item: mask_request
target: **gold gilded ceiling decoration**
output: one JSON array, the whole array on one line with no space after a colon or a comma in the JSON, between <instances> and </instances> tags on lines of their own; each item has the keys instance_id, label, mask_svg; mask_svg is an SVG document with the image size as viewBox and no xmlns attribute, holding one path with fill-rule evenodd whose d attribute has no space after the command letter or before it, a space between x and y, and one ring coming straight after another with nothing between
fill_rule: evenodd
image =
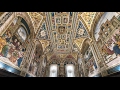
<instances>
[{"instance_id":1,"label":"gold gilded ceiling decoration","mask_svg":"<svg viewBox=\"0 0 120 90\"><path fill-rule=\"evenodd\" d=\"M63 61L67 56L71 55L73 58L77 59L77 56L75 56L75 54L72 55L72 54L58 54L56 55L56 53L49 53L47 54L47 60L56 59L59 58L59 60ZM76 55L77 55L77 54Z\"/></svg>"},{"instance_id":2,"label":"gold gilded ceiling decoration","mask_svg":"<svg viewBox=\"0 0 120 90\"><path fill-rule=\"evenodd\" d=\"M86 38L81 38L79 39L75 39L74 42L77 46L78 48L79 46L80 51L82 46L82 45L84 41Z\"/></svg>"},{"instance_id":3,"label":"gold gilded ceiling decoration","mask_svg":"<svg viewBox=\"0 0 120 90\"><path fill-rule=\"evenodd\" d=\"M50 49L53 51L49 53L59 54L60 59L61 58L64 57L68 54L73 54L72 56L76 59L78 51L77 51L75 47L75 49L77 52L73 53L72 48L74 44L77 46L77 49L81 50L82 45L85 39L88 38L89 38L89 32L91 29L92 24L94 19L96 15L96 12L81 12L77 13L73 12L28 12L32 20L33 24L35 28L35 33L38 32L37 35L37 37L40 41L42 43L43 51L45 51L46 47L50 45ZM46 56L48 57L47 58L51 59L49 58L53 55L51 54L50 54ZM77 29L73 30L73 27ZM81 18L77 18L77 16L79 17ZM73 24L76 23L76 25ZM49 43L50 41L51 43L51 44Z\"/></svg>"},{"instance_id":4,"label":"gold gilded ceiling decoration","mask_svg":"<svg viewBox=\"0 0 120 90\"><path fill-rule=\"evenodd\" d=\"M46 57L47 55L47 60L51 60L50 59L53 54L54 53L47 53Z\"/></svg>"},{"instance_id":5,"label":"gold gilded ceiling decoration","mask_svg":"<svg viewBox=\"0 0 120 90\"><path fill-rule=\"evenodd\" d=\"M76 34L75 38L88 37L89 35L85 26L81 20L79 19L78 19L76 24L77 24Z\"/></svg>"},{"instance_id":6,"label":"gold gilded ceiling decoration","mask_svg":"<svg viewBox=\"0 0 120 90\"><path fill-rule=\"evenodd\" d=\"M64 58L68 55L66 54L59 54L60 56L60 58Z\"/></svg>"},{"instance_id":7,"label":"gold gilded ceiling decoration","mask_svg":"<svg viewBox=\"0 0 120 90\"><path fill-rule=\"evenodd\" d=\"M76 61L77 59L78 53L73 53L71 54L75 59Z\"/></svg>"},{"instance_id":8,"label":"gold gilded ceiling decoration","mask_svg":"<svg viewBox=\"0 0 120 90\"><path fill-rule=\"evenodd\" d=\"M53 52L53 53L56 52L56 54L62 54L59 56L64 56L62 55L71 53L72 49L73 41L80 50L82 45L82 44L85 39L89 37L89 33L87 33L91 30L91 26L96 14L96 12L82 12L76 13L76 15L81 18L79 18L75 21L75 12L28 12L33 22L36 31L38 27L40 28L37 35L38 35L38 38L42 44L43 48L43 51L49 45L49 41L46 41L49 39L52 45L50 45ZM75 24L76 22L76 30L74 31L72 30L73 22L73 20ZM49 19L44 19L44 17L48 18L49 16ZM75 37L74 38L73 33L75 33ZM76 57L75 54L74 57ZM51 26L51 30L50 28Z\"/></svg>"},{"instance_id":9,"label":"gold gilded ceiling decoration","mask_svg":"<svg viewBox=\"0 0 120 90\"><path fill-rule=\"evenodd\" d=\"M35 34L37 32L37 28L38 29L41 22L43 18L43 17L40 13L36 12L27 12L31 19L34 26Z\"/></svg>"},{"instance_id":10,"label":"gold gilded ceiling decoration","mask_svg":"<svg viewBox=\"0 0 120 90\"><path fill-rule=\"evenodd\" d=\"M72 21L73 17L73 12L49 12L49 16L47 17L50 17L50 20L49 20L51 24L49 27L52 27L52 30L50 30L50 34L48 35L52 35L50 37L50 39L52 43L52 47L54 52L61 54L70 53L72 45L71 47L72 38L73 40L72 34L73 30L72 32L72 27L71 29L73 22L72 24L73 19Z\"/></svg>"},{"instance_id":11,"label":"gold gilded ceiling decoration","mask_svg":"<svg viewBox=\"0 0 120 90\"><path fill-rule=\"evenodd\" d=\"M40 40L41 44L42 44L43 50L44 51L49 44L49 41L45 40Z\"/></svg>"},{"instance_id":12,"label":"gold gilded ceiling decoration","mask_svg":"<svg viewBox=\"0 0 120 90\"><path fill-rule=\"evenodd\" d=\"M40 27L39 28L38 32L36 36L38 39L43 40L47 40L48 38L48 31L45 20L43 20Z\"/></svg>"},{"instance_id":13,"label":"gold gilded ceiling decoration","mask_svg":"<svg viewBox=\"0 0 120 90\"><path fill-rule=\"evenodd\" d=\"M90 31L91 30L91 26L96 14L96 12L83 12L81 15L82 18L87 26L87 27L89 30Z\"/></svg>"}]
</instances>

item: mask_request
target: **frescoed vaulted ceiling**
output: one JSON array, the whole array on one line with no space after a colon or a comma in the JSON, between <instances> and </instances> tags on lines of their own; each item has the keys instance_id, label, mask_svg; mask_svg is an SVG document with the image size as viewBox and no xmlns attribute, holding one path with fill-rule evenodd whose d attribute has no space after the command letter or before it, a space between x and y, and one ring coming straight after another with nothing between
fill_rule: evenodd
<instances>
[{"instance_id":1,"label":"frescoed vaulted ceiling","mask_svg":"<svg viewBox=\"0 0 120 90\"><path fill-rule=\"evenodd\" d=\"M90 31L91 30L91 26L93 21L96 14L96 12L83 12L81 15L82 18L87 26L88 30Z\"/></svg>"},{"instance_id":2,"label":"frescoed vaulted ceiling","mask_svg":"<svg viewBox=\"0 0 120 90\"><path fill-rule=\"evenodd\" d=\"M31 19L34 26L34 29L37 30L37 29L39 26L43 18L43 17L40 13L34 12L27 12L29 15ZM36 33L36 31L34 32Z\"/></svg>"},{"instance_id":3,"label":"frescoed vaulted ceiling","mask_svg":"<svg viewBox=\"0 0 120 90\"><path fill-rule=\"evenodd\" d=\"M27 12L29 15L31 19L35 29L36 37L38 39L42 42L43 48L43 50L48 50L48 52L51 52L55 54L59 54L61 58L61 56L65 56L67 54L72 54L74 50L76 52L80 50L84 41L86 38L90 38L90 36L89 34L91 31L92 24L94 20L97 13L98 12ZM53 56L50 53L48 56L50 55ZM49 49L45 49L49 47ZM75 53L74 56L75 58Z\"/></svg>"}]
</instances>

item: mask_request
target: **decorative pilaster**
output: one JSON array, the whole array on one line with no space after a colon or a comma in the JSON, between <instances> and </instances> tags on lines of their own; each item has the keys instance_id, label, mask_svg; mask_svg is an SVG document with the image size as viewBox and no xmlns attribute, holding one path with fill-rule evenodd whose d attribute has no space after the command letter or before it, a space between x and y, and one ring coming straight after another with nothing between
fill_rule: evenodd
<instances>
[{"instance_id":1,"label":"decorative pilaster","mask_svg":"<svg viewBox=\"0 0 120 90\"><path fill-rule=\"evenodd\" d=\"M100 67L98 63L99 59L97 53L95 49L94 44L93 42L89 42L90 47L92 51L94 59L98 68L96 69L100 69Z\"/></svg>"},{"instance_id":2,"label":"decorative pilaster","mask_svg":"<svg viewBox=\"0 0 120 90\"><path fill-rule=\"evenodd\" d=\"M106 76L107 74L106 68L108 67L106 65L104 59L101 54L99 49L98 48L98 47L95 41L92 42L94 42L93 46L96 52L97 58L98 58L97 62L99 66L101 74L103 75L101 76Z\"/></svg>"},{"instance_id":3,"label":"decorative pilaster","mask_svg":"<svg viewBox=\"0 0 120 90\"><path fill-rule=\"evenodd\" d=\"M64 63L61 63L59 69L59 75L58 73L59 77L65 77L65 72L64 67Z\"/></svg>"},{"instance_id":4,"label":"decorative pilaster","mask_svg":"<svg viewBox=\"0 0 120 90\"><path fill-rule=\"evenodd\" d=\"M85 61L82 54L80 56L82 63L82 67L84 75L84 77L87 77L86 66L85 65Z\"/></svg>"},{"instance_id":5,"label":"decorative pilaster","mask_svg":"<svg viewBox=\"0 0 120 90\"><path fill-rule=\"evenodd\" d=\"M76 64L75 67L75 77L79 77L80 76L79 72L79 68L78 65L80 64Z\"/></svg>"},{"instance_id":6,"label":"decorative pilaster","mask_svg":"<svg viewBox=\"0 0 120 90\"><path fill-rule=\"evenodd\" d=\"M50 67L47 63L45 70L45 77L49 77L50 71Z\"/></svg>"},{"instance_id":7,"label":"decorative pilaster","mask_svg":"<svg viewBox=\"0 0 120 90\"><path fill-rule=\"evenodd\" d=\"M22 62L20 67L22 71L21 71L20 75L23 76L25 76L29 69L29 67L31 63L33 56L32 58L35 48L35 44L32 43L34 42L31 42L29 43L27 48Z\"/></svg>"}]
</instances>

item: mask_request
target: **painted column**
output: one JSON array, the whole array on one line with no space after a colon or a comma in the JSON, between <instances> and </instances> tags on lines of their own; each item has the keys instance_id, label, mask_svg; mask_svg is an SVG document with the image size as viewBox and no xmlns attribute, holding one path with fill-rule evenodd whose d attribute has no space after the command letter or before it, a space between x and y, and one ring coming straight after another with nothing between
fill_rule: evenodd
<instances>
[{"instance_id":1,"label":"painted column","mask_svg":"<svg viewBox=\"0 0 120 90\"><path fill-rule=\"evenodd\" d=\"M49 64L47 64L45 70L45 77L49 77L50 73L50 68Z\"/></svg>"},{"instance_id":2,"label":"painted column","mask_svg":"<svg viewBox=\"0 0 120 90\"><path fill-rule=\"evenodd\" d=\"M99 61L99 59L97 55L97 51L96 53L93 43L94 44L93 42L89 42L90 48L91 48L94 59L99 70L99 68L100 68L97 61Z\"/></svg>"},{"instance_id":3,"label":"painted column","mask_svg":"<svg viewBox=\"0 0 120 90\"><path fill-rule=\"evenodd\" d=\"M101 63L100 62L104 65L103 66L102 68L99 64L99 66L102 76L106 76L107 74L106 68L108 67L106 65L104 59L101 54L99 49L98 48L98 47L95 41L92 42L94 42L93 46L96 52L97 56L97 57L99 61L96 62L99 63L97 62Z\"/></svg>"},{"instance_id":4,"label":"painted column","mask_svg":"<svg viewBox=\"0 0 120 90\"><path fill-rule=\"evenodd\" d=\"M39 71L37 71L41 74L38 76L43 77L48 77L50 75L46 74L48 75L45 74L49 71L46 70L50 70L46 68L46 64L44 67L43 63L44 59L44 54L41 61L40 60Z\"/></svg>"},{"instance_id":5,"label":"painted column","mask_svg":"<svg viewBox=\"0 0 120 90\"><path fill-rule=\"evenodd\" d=\"M45 73L45 69L42 65L41 67L40 72L40 77L45 77L46 76Z\"/></svg>"},{"instance_id":6,"label":"painted column","mask_svg":"<svg viewBox=\"0 0 120 90\"><path fill-rule=\"evenodd\" d=\"M75 67L75 77L79 77L80 76L79 72L78 68L79 69L78 65L79 67L79 64L76 64Z\"/></svg>"},{"instance_id":7,"label":"painted column","mask_svg":"<svg viewBox=\"0 0 120 90\"><path fill-rule=\"evenodd\" d=\"M43 59L44 59L42 55L40 58L40 63L38 67L37 74L38 77L42 77L43 75L42 73L43 69L42 71L43 65ZM44 71L45 73L45 70Z\"/></svg>"},{"instance_id":8,"label":"painted column","mask_svg":"<svg viewBox=\"0 0 120 90\"><path fill-rule=\"evenodd\" d=\"M87 77L86 66L85 65L85 61L82 54L80 56L82 63L82 67L84 75L84 77Z\"/></svg>"},{"instance_id":9,"label":"painted column","mask_svg":"<svg viewBox=\"0 0 120 90\"><path fill-rule=\"evenodd\" d=\"M58 76L61 77L65 77L64 64L65 63L60 63L59 72Z\"/></svg>"},{"instance_id":10,"label":"painted column","mask_svg":"<svg viewBox=\"0 0 120 90\"><path fill-rule=\"evenodd\" d=\"M97 45L96 47L95 44L97 42L91 41L93 42L89 42L89 44L91 48L95 62L97 66L97 70L96 73L100 74L98 73L102 74L101 72L101 68L103 64L103 68L104 66L102 61L104 60L100 59L101 56L99 56L99 51L95 50L97 49Z\"/></svg>"},{"instance_id":11,"label":"painted column","mask_svg":"<svg viewBox=\"0 0 120 90\"><path fill-rule=\"evenodd\" d=\"M42 73L41 75L42 71L42 67L41 62L38 68L38 72L36 73L38 73L38 77L42 77Z\"/></svg>"},{"instance_id":12,"label":"painted column","mask_svg":"<svg viewBox=\"0 0 120 90\"><path fill-rule=\"evenodd\" d=\"M35 49L35 44L32 43L34 42L30 42L28 45L27 50L26 48L25 56L24 56L22 64L20 68L22 69L20 70L22 70L20 75L23 76L25 76L29 69L29 67L31 63L33 57L32 57L34 53ZM33 46L32 47L32 45L33 45ZM26 57L26 58L25 59L25 57Z\"/></svg>"},{"instance_id":13,"label":"painted column","mask_svg":"<svg viewBox=\"0 0 120 90\"><path fill-rule=\"evenodd\" d=\"M25 77L26 73L27 70L26 70L28 66L27 64L28 60L29 50L28 52L30 45L29 43L28 46L26 49L26 51L23 57L23 59L21 65L20 64L21 71L20 75Z\"/></svg>"},{"instance_id":14,"label":"painted column","mask_svg":"<svg viewBox=\"0 0 120 90\"><path fill-rule=\"evenodd\" d=\"M45 74L46 67L44 67L43 77L46 77L46 72Z\"/></svg>"}]
</instances>

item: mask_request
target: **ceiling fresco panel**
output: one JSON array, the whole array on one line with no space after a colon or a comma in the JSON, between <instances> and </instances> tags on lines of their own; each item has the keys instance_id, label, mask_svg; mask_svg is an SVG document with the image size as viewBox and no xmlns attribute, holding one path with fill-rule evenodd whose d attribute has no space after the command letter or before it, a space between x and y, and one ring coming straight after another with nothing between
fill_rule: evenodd
<instances>
[{"instance_id":1,"label":"ceiling fresco panel","mask_svg":"<svg viewBox=\"0 0 120 90\"><path fill-rule=\"evenodd\" d=\"M83 12L81 15L82 18L87 26L90 32L91 29L91 26L93 21L96 14L96 12Z\"/></svg>"}]
</instances>

